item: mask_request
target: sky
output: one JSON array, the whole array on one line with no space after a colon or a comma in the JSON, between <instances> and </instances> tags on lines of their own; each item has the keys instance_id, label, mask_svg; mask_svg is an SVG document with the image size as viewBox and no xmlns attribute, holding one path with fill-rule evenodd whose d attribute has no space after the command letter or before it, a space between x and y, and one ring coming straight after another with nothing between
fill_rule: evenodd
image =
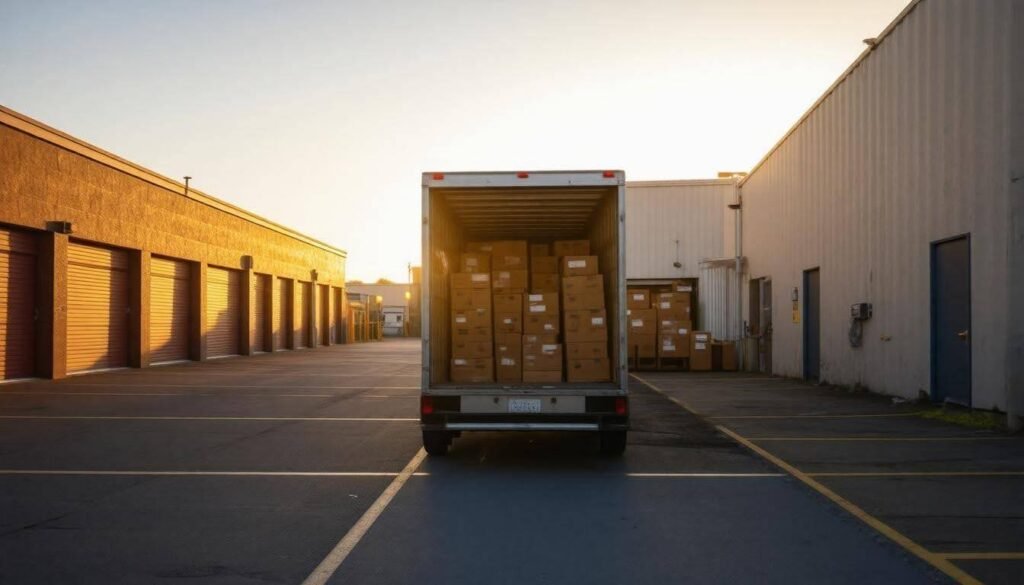
<instances>
[{"instance_id":1,"label":"sky","mask_svg":"<svg viewBox=\"0 0 1024 585\"><path fill-rule=\"evenodd\" d=\"M232 0L118 1L0 0L0 103L172 179L190 175L195 188L348 251L349 279L407 281L407 263L418 264L420 255L420 178L423 171L624 169L628 180L713 178L718 171L749 171L865 48L861 40L878 35L903 9L908 0L704 0L322 1Z\"/></svg>"}]
</instances>

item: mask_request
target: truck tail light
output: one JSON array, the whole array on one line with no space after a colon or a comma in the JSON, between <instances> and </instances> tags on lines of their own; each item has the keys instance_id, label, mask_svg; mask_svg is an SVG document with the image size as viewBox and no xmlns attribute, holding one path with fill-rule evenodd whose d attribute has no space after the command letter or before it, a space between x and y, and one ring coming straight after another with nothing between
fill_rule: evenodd
<instances>
[{"instance_id":1,"label":"truck tail light","mask_svg":"<svg viewBox=\"0 0 1024 585\"><path fill-rule=\"evenodd\" d=\"M525 179L529 177L529 173L525 172L518 172L516 176L520 179Z\"/></svg>"},{"instance_id":2,"label":"truck tail light","mask_svg":"<svg viewBox=\"0 0 1024 585\"><path fill-rule=\"evenodd\" d=\"M627 399L619 397L621 398L615 398L614 407L616 415L627 415Z\"/></svg>"},{"instance_id":3,"label":"truck tail light","mask_svg":"<svg viewBox=\"0 0 1024 585\"><path fill-rule=\"evenodd\" d=\"M421 415L428 415L433 414L434 410L433 398L429 396L421 396Z\"/></svg>"},{"instance_id":4,"label":"truck tail light","mask_svg":"<svg viewBox=\"0 0 1024 585\"><path fill-rule=\"evenodd\" d=\"M613 171L604 171L603 173L603 177L606 178L615 178L615 172Z\"/></svg>"}]
</instances>

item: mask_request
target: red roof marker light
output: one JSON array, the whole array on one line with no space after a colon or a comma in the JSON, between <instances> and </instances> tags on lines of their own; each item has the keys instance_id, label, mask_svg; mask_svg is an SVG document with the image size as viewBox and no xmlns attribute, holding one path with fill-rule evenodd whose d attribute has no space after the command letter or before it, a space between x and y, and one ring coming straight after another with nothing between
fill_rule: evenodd
<instances>
[{"instance_id":1,"label":"red roof marker light","mask_svg":"<svg viewBox=\"0 0 1024 585\"><path fill-rule=\"evenodd\" d=\"M432 175L432 179L435 180L443 180L444 178L444 173L433 173Z\"/></svg>"},{"instance_id":2,"label":"red roof marker light","mask_svg":"<svg viewBox=\"0 0 1024 585\"><path fill-rule=\"evenodd\" d=\"M606 178L615 178L615 172L613 171L604 171L603 173L603 177Z\"/></svg>"},{"instance_id":3,"label":"red roof marker light","mask_svg":"<svg viewBox=\"0 0 1024 585\"><path fill-rule=\"evenodd\" d=\"M516 176L520 179L525 179L529 177L529 173L525 172L518 172Z\"/></svg>"}]
</instances>

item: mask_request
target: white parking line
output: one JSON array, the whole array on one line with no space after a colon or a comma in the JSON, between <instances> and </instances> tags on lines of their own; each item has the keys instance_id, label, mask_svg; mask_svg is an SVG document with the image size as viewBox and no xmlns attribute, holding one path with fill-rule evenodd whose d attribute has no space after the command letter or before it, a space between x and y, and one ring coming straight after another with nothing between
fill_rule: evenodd
<instances>
[{"instance_id":1,"label":"white parking line","mask_svg":"<svg viewBox=\"0 0 1024 585\"><path fill-rule=\"evenodd\" d=\"M651 478L770 478L785 477L784 473L627 473L626 477Z\"/></svg>"},{"instance_id":2,"label":"white parking line","mask_svg":"<svg viewBox=\"0 0 1024 585\"><path fill-rule=\"evenodd\" d=\"M397 477L401 472L337 472L263 471L224 471L126 470L69 470L17 469L0 469L0 475L89 476L206 476L216 477L220 476L265 477ZM428 476L427 472L421 472L413 475L420 476Z\"/></svg>"},{"instance_id":3,"label":"white parking line","mask_svg":"<svg viewBox=\"0 0 1024 585\"><path fill-rule=\"evenodd\" d=\"M280 387L272 384L256 385L234 385L212 384L176 384L154 383L131 383L130 386L135 387L198 388L254 389L271 389ZM363 385L335 386L299 386L305 388L316 390L339 389L345 390L349 389L356 390L419 390L420 386L381 386L370 384ZM72 385L78 387L111 387L110 383L84 383ZM8 392L0 392L1 395Z\"/></svg>"},{"instance_id":4,"label":"white parking line","mask_svg":"<svg viewBox=\"0 0 1024 585\"><path fill-rule=\"evenodd\" d=\"M391 418L357 417L241 417L189 416L72 416L20 415L0 415L0 419L11 420L142 420L165 421L191 420L202 421L299 421L322 422L419 422L419 418Z\"/></svg>"},{"instance_id":5,"label":"white parking line","mask_svg":"<svg viewBox=\"0 0 1024 585\"><path fill-rule=\"evenodd\" d=\"M321 585L327 582L336 571L412 475L427 455L422 447L413 457L402 471L384 491L356 523L304 581L302 585Z\"/></svg>"}]
</instances>

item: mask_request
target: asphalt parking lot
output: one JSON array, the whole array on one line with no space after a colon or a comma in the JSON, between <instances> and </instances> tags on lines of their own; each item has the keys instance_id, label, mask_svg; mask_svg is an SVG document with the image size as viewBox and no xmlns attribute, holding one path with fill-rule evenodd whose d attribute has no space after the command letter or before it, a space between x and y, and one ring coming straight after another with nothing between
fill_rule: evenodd
<instances>
[{"instance_id":1,"label":"asphalt parking lot","mask_svg":"<svg viewBox=\"0 0 1024 585\"><path fill-rule=\"evenodd\" d=\"M826 390L743 376L646 375L631 382L633 430L623 459L601 458L593 436L549 434L468 434L455 442L448 458L422 460L418 423L419 341L415 340L333 347L0 386L0 583L291 583L312 582L349 583L597 583L734 582L927 583L952 581L934 562L947 561L978 579L994 583L1020 583L1022 539L1024 460L1020 438L988 437L905 415L906 405L895 407L871 399L828 395ZM923 558L805 483L806 474L935 556ZM815 441L827 432L847 439L885 433L911 441ZM954 558L969 554L1000 553L1009 558ZM899 416L826 418L830 414ZM773 456L798 472L780 468Z\"/></svg>"}]
</instances>

